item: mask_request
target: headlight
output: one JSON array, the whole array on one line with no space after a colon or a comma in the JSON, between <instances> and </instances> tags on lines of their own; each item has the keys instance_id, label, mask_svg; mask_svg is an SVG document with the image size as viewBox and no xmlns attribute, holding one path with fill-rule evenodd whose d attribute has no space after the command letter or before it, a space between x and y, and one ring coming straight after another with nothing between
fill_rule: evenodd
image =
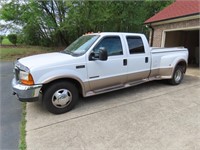
<instances>
[{"instance_id":1,"label":"headlight","mask_svg":"<svg viewBox=\"0 0 200 150\"><path fill-rule=\"evenodd\" d=\"M33 85L34 83L34 81L32 75L29 73L24 71L20 71L19 74L19 79L21 82L22 83L26 85Z\"/></svg>"}]
</instances>

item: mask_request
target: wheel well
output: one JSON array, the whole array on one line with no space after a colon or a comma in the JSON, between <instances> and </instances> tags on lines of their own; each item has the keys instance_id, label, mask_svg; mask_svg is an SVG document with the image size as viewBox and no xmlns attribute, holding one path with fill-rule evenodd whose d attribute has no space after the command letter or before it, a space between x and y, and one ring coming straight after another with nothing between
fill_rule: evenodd
<instances>
[{"instance_id":1,"label":"wheel well","mask_svg":"<svg viewBox=\"0 0 200 150\"><path fill-rule=\"evenodd\" d=\"M62 79L57 79L43 85L41 90L43 91L51 85L55 83L56 82L62 82L60 81L65 82L70 82L74 84L75 84L76 88L77 87L79 94L83 95L82 94L82 86L81 85L77 80L69 78L60 78Z\"/></svg>"},{"instance_id":2,"label":"wheel well","mask_svg":"<svg viewBox=\"0 0 200 150\"><path fill-rule=\"evenodd\" d=\"M185 61L183 61L179 62L176 66L177 66L181 67L184 73L186 72L186 70L187 66Z\"/></svg>"}]
</instances>

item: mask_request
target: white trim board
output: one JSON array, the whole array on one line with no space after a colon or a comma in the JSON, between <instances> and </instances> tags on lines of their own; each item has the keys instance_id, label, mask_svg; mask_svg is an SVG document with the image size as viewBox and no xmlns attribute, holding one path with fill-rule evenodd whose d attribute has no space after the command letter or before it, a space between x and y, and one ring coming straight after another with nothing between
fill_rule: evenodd
<instances>
[{"instance_id":1,"label":"white trim board","mask_svg":"<svg viewBox=\"0 0 200 150\"><path fill-rule=\"evenodd\" d=\"M194 30L200 30L200 26L195 26L193 27L188 27L182 28L168 29L162 31L162 38L161 43L161 47L162 47L166 46L164 45L165 43L166 36L166 32L175 31L185 31L189 30L187 31Z\"/></svg>"},{"instance_id":2,"label":"white trim board","mask_svg":"<svg viewBox=\"0 0 200 150\"><path fill-rule=\"evenodd\" d=\"M174 18L167 20L155 22L149 23L146 24L151 24L153 26L165 24L172 23L176 22L187 21L195 19L199 19L200 18L200 14L196 14L196 15L189 16L185 16L178 18L172 19Z\"/></svg>"}]
</instances>

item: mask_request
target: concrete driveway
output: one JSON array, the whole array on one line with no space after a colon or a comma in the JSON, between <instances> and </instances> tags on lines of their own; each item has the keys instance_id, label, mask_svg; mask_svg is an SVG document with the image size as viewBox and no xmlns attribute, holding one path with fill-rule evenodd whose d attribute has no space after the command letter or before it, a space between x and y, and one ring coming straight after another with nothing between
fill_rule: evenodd
<instances>
[{"instance_id":1,"label":"concrete driveway","mask_svg":"<svg viewBox=\"0 0 200 150\"><path fill-rule=\"evenodd\" d=\"M67 113L60 115L54 115L46 111L39 102L33 103L28 103L27 108L27 149L67 149L72 150L83 149L92 150L117 149L130 150L134 149L149 150L195 150L200 149L200 78L191 73L192 74L186 75L181 85L175 86L167 85L162 82L151 82L130 88L101 95L87 98L82 98L75 109Z\"/></svg>"}]
</instances>

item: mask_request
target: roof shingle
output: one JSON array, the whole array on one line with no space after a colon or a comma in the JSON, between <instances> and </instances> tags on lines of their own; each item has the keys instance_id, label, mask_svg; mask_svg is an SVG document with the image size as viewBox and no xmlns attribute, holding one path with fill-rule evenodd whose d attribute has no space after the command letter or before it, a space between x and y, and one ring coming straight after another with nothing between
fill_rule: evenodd
<instances>
[{"instance_id":1,"label":"roof shingle","mask_svg":"<svg viewBox=\"0 0 200 150\"><path fill-rule=\"evenodd\" d=\"M176 1L156 14L152 17L145 21L145 24L159 21L171 19L179 17L182 17L194 14L200 13L200 0L178 0Z\"/></svg>"}]
</instances>

